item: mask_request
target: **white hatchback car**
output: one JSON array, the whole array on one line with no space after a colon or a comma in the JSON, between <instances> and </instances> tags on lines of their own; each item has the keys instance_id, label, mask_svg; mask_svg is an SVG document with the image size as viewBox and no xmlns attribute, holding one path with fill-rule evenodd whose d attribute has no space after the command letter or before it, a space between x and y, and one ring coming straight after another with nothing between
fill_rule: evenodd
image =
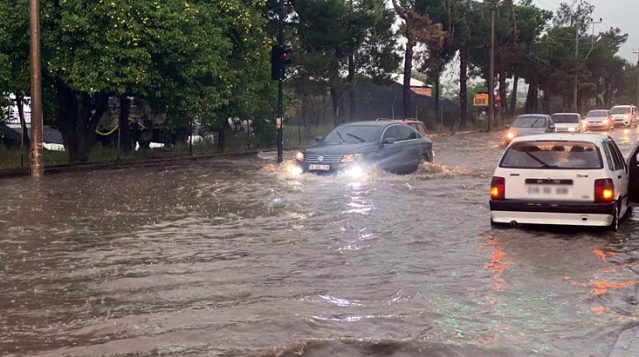
<instances>
[{"instance_id":1,"label":"white hatchback car","mask_svg":"<svg viewBox=\"0 0 639 357\"><path fill-rule=\"evenodd\" d=\"M525 224L575 225L586 226L609 226L614 230L618 230L619 220L629 211L630 201L628 193L630 170L614 140L608 136L597 134L557 134L559 133L516 138L506 150L494 174L490 190L491 224Z\"/></svg>"}]
</instances>

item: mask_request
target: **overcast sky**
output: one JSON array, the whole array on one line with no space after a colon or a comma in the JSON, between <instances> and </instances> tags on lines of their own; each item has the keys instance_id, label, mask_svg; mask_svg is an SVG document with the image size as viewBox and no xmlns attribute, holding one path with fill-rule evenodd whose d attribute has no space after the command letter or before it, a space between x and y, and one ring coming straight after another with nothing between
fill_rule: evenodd
<instances>
[{"instance_id":1,"label":"overcast sky","mask_svg":"<svg viewBox=\"0 0 639 357\"><path fill-rule=\"evenodd\" d=\"M597 25L596 30L601 31L605 30L611 27L619 27L625 33L629 34L628 41L622 47L620 51L620 55L633 63L637 61L637 55L633 54L633 50L639 49L639 24L637 23L639 19L639 0L587 0L596 7L593 16L596 21L601 17L604 23ZM534 3L539 6L553 11L557 9L562 0L534 0ZM572 3L572 0L565 0L564 2Z\"/></svg>"}]
</instances>

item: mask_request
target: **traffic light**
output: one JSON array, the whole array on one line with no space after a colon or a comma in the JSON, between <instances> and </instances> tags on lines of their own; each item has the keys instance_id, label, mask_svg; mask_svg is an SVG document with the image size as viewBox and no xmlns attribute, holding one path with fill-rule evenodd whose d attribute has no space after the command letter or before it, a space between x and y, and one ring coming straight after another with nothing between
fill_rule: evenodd
<instances>
[{"instance_id":1,"label":"traffic light","mask_svg":"<svg viewBox=\"0 0 639 357\"><path fill-rule=\"evenodd\" d=\"M272 48L271 65L272 63L272 80L283 80L285 76L285 66L292 64L292 52L290 48L279 45L274 45Z\"/></svg>"}]
</instances>

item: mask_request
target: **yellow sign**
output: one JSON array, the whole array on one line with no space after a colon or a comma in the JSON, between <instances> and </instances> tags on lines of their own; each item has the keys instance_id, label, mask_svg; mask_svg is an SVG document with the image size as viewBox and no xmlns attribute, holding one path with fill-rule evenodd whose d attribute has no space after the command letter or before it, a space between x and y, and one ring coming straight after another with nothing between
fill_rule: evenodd
<instances>
[{"instance_id":1,"label":"yellow sign","mask_svg":"<svg viewBox=\"0 0 639 357\"><path fill-rule=\"evenodd\" d=\"M489 105L489 95L486 93L478 93L480 94L476 94L473 100L473 106L476 107L488 107Z\"/></svg>"}]
</instances>

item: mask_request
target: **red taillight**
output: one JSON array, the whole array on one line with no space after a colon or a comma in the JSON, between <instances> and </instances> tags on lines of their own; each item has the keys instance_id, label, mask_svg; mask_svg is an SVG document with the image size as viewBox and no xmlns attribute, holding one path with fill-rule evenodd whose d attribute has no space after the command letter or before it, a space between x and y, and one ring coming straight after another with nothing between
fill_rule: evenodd
<instances>
[{"instance_id":1,"label":"red taillight","mask_svg":"<svg viewBox=\"0 0 639 357\"><path fill-rule=\"evenodd\" d=\"M614 184L612 179L596 179L595 182L595 203L609 203L614 201L615 192L614 191Z\"/></svg>"},{"instance_id":2,"label":"red taillight","mask_svg":"<svg viewBox=\"0 0 639 357\"><path fill-rule=\"evenodd\" d=\"M496 176L492 178L490 192L490 198L493 200L504 200L505 198L505 178L501 177L496 177Z\"/></svg>"}]
</instances>

